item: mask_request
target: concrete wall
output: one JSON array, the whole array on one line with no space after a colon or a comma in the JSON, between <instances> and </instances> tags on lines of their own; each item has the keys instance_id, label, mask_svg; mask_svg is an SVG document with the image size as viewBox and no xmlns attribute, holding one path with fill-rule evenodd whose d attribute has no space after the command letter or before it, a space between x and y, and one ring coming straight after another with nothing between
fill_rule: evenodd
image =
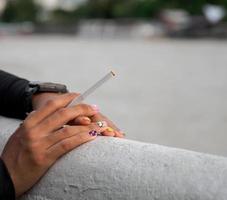
<instances>
[{"instance_id":1,"label":"concrete wall","mask_svg":"<svg viewBox=\"0 0 227 200\"><path fill-rule=\"evenodd\" d=\"M190 200L223 200L227 198L227 160L226 158L179 149L166 147L158 145L145 143L124 139L100 137L93 141L83 145L66 155L55 164L35 187L19 200L75 200L80 199L93 200L112 199L117 200L122 199L161 200ZM0 151L1 151L7 139L19 123L19 121L0 118L0 124L1 128L0 133Z\"/></svg>"}]
</instances>

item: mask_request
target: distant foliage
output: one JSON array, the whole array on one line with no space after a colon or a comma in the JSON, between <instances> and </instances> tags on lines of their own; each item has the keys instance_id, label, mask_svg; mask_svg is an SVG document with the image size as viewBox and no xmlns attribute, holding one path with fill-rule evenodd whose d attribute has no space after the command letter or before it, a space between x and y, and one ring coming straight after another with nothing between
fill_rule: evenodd
<instances>
[{"instance_id":1,"label":"distant foliage","mask_svg":"<svg viewBox=\"0 0 227 200\"><path fill-rule=\"evenodd\" d=\"M227 9L227 0L87 0L79 6L75 7L72 11L66 11L59 8L53 11L49 16L49 22L60 23L71 23L77 21L78 19L91 18L117 19L128 18L143 18L143 19L155 17L162 10L166 8L173 9L183 9L187 11L193 15L202 15L202 9L205 4L209 4L222 5ZM39 12L43 12L39 8L34 2L34 0L10 0L7 4L6 8L1 17L2 21L9 22L19 22L26 21L37 22L38 20Z\"/></svg>"},{"instance_id":2,"label":"distant foliage","mask_svg":"<svg viewBox=\"0 0 227 200\"><path fill-rule=\"evenodd\" d=\"M8 1L5 9L2 14L1 19L4 22L26 22L24 21L36 22L39 10L39 7L35 4L33 0L16 0L14 1Z\"/></svg>"},{"instance_id":3,"label":"distant foliage","mask_svg":"<svg viewBox=\"0 0 227 200\"><path fill-rule=\"evenodd\" d=\"M57 10L53 10L50 16L49 21L49 22L57 24L67 23L71 23L73 22L75 17L73 16L72 12L70 12L60 9L55 9Z\"/></svg>"},{"instance_id":4,"label":"distant foliage","mask_svg":"<svg viewBox=\"0 0 227 200\"><path fill-rule=\"evenodd\" d=\"M227 8L227 0L89 0L74 10L74 16L85 18L149 18L153 17L158 14L161 10L166 8L179 9L183 9L187 11L193 15L198 15L202 14L202 7L206 4L211 3L209 4L221 5Z\"/></svg>"}]
</instances>

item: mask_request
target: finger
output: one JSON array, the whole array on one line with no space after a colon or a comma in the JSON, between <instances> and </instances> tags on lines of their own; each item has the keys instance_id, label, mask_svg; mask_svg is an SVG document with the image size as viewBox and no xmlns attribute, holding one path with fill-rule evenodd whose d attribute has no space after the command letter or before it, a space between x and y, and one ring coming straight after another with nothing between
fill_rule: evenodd
<instances>
[{"instance_id":1,"label":"finger","mask_svg":"<svg viewBox=\"0 0 227 200\"><path fill-rule=\"evenodd\" d=\"M121 133L117 131L113 130L109 131L111 130L104 130L106 131L102 132L102 135L105 136L115 137L124 138L124 135Z\"/></svg>"},{"instance_id":2,"label":"finger","mask_svg":"<svg viewBox=\"0 0 227 200\"><path fill-rule=\"evenodd\" d=\"M91 117L92 122L102 121L106 121L108 123L108 127L109 126L115 130L117 130L118 132L119 129L114 123L105 116L103 114L99 113L97 113L97 114Z\"/></svg>"},{"instance_id":3,"label":"finger","mask_svg":"<svg viewBox=\"0 0 227 200\"><path fill-rule=\"evenodd\" d=\"M85 131L87 132L82 132L75 135L71 137L65 139L52 146L52 147L47 150L47 154L50 159L55 161L56 160L63 155L77 147L80 146L80 145L93 140L97 137L97 133L93 134L90 132L89 132Z\"/></svg>"},{"instance_id":4,"label":"finger","mask_svg":"<svg viewBox=\"0 0 227 200\"><path fill-rule=\"evenodd\" d=\"M27 126L27 128L30 128L34 126L39 123L48 116L53 113L59 109L64 107L68 105L76 96L76 94L72 93L68 93L57 97L55 98L57 99L47 101L47 102L44 106L28 115L29 116L25 119L23 124Z\"/></svg>"},{"instance_id":5,"label":"finger","mask_svg":"<svg viewBox=\"0 0 227 200\"><path fill-rule=\"evenodd\" d=\"M105 131L106 127L101 128L95 123L94 123L87 126L68 126L70 125L65 126L57 131L47 136L42 139L44 141L41 141L43 146L47 149L50 148L57 143L58 143L65 139L73 136L78 134L82 132L87 132L89 133L91 131L95 131L98 133L102 133L100 132Z\"/></svg>"},{"instance_id":6,"label":"finger","mask_svg":"<svg viewBox=\"0 0 227 200\"><path fill-rule=\"evenodd\" d=\"M110 127L109 127L104 131L102 133L103 136L107 136L114 137L115 135L115 131Z\"/></svg>"},{"instance_id":7,"label":"finger","mask_svg":"<svg viewBox=\"0 0 227 200\"><path fill-rule=\"evenodd\" d=\"M92 121L103 120L105 120L106 121L108 126L113 129L115 130L113 130L109 129L109 130L102 133L102 135L106 136L110 136L115 137L124 138L125 136L122 131L119 131L121 130L117 127L116 126L114 123L102 114L100 113L97 114L91 117Z\"/></svg>"},{"instance_id":8,"label":"finger","mask_svg":"<svg viewBox=\"0 0 227 200\"><path fill-rule=\"evenodd\" d=\"M115 132L115 137L124 138L124 134L120 133L122 132L116 131Z\"/></svg>"},{"instance_id":9,"label":"finger","mask_svg":"<svg viewBox=\"0 0 227 200\"><path fill-rule=\"evenodd\" d=\"M68 123L70 121L80 116L91 116L95 114L97 114L98 111L97 106L92 105L92 106L85 104L80 104L78 105L66 108L62 108L57 111L52 115L51 115L41 122L39 126L37 127L39 131L39 132L48 133L56 130L60 128L64 125Z\"/></svg>"},{"instance_id":10,"label":"finger","mask_svg":"<svg viewBox=\"0 0 227 200\"><path fill-rule=\"evenodd\" d=\"M89 125L91 123L91 119L88 117L84 116L80 116L78 117L70 122L72 123L70 124L75 125Z\"/></svg>"},{"instance_id":11,"label":"finger","mask_svg":"<svg viewBox=\"0 0 227 200\"><path fill-rule=\"evenodd\" d=\"M124 137L124 135L121 131L117 131L111 128L112 127L107 127L103 133L102 131L102 135L107 136L117 137L122 138Z\"/></svg>"}]
</instances>

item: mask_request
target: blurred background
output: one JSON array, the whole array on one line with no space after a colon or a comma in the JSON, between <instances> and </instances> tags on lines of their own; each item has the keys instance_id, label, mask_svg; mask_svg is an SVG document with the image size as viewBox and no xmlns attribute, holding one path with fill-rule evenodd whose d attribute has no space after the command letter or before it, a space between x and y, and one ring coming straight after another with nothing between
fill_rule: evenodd
<instances>
[{"instance_id":1,"label":"blurred background","mask_svg":"<svg viewBox=\"0 0 227 200\"><path fill-rule=\"evenodd\" d=\"M59 82L67 84L70 90L80 92L85 90L110 70L114 70L117 74L116 79L110 81L89 98L86 102L98 104L102 112L108 116L127 134L127 138L147 142L188 149L203 152L227 156L227 14L227 0L109 0L0 0L0 68L31 80Z\"/></svg>"}]
</instances>

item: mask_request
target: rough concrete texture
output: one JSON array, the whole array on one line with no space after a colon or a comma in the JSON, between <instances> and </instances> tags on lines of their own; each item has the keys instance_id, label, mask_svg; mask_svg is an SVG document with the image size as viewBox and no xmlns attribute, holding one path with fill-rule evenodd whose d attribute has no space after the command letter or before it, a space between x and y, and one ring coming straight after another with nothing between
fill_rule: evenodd
<instances>
[{"instance_id":1,"label":"rough concrete texture","mask_svg":"<svg viewBox=\"0 0 227 200\"><path fill-rule=\"evenodd\" d=\"M100 137L94 141L85 144L74 150L59 160L48 172L35 187L19 200L101 200L112 199L116 200L127 199L156 200L223 200L227 199L227 160L226 158L179 149L166 147L158 145L145 143L124 139ZM18 121L1 118L0 121L1 130L0 137L0 149L1 151L7 139L20 122Z\"/></svg>"}]
</instances>

